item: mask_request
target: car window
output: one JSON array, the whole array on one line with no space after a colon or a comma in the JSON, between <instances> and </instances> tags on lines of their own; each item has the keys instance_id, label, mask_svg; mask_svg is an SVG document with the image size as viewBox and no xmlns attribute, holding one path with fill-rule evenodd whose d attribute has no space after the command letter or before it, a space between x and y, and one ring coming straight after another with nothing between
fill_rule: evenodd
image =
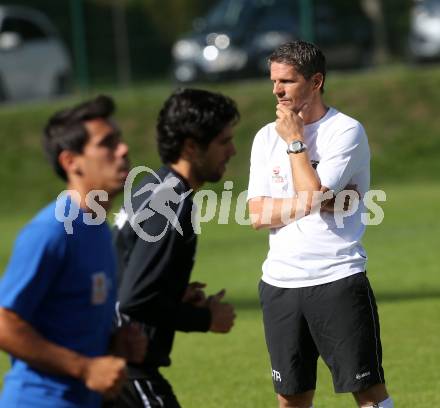
<instances>
[{"instance_id":1,"label":"car window","mask_svg":"<svg viewBox=\"0 0 440 408\"><path fill-rule=\"evenodd\" d=\"M252 30L257 23L260 30L281 29L291 26L292 22L291 17L298 13L297 5L297 1L289 0L223 0L216 5L206 17L206 24L211 30L221 28L231 28L252 24ZM266 16L266 18L261 17Z\"/></svg>"},{"instance_id":2,"label":"car window","mask_svg":"<svg viewBox=\"0 0 440 408\"><path fill-rule=\"evenodd\" d=\"M266 1L264 2L260 2L255 9L256 14L255 19L255 31L281 31L292 32L297 30L298 24L298 19L299 11L297 2L293 2L289 0Z\"/></svg>"},{"instance_id":3,"label":"car window","mask_svg":"<svg viewBox=\"0 0 440 408\"><path fill-rule=\"evenodd\" d=\"M241 14L244 7L244 1L242 0L230 1L232 0L225 0L218 3L206 17L206 26L211 28L216 27L232 27L236 25L239 19Z\"/></svg>"},{"instance_id":4,"label":"car window","mask_svg":"<svg viewBox=\"0 0 440 408\"><path fill-rule=\"evenodd\" d=\"M21 37L23 41L30 41L45 38L47 37L47 34L38 26L32 22L26 19L22 18L10 17L6 17L3 22L1 32L13 32L18 33Z\"/></svg>"},{"instance_id":5,"label":"car window","mask_svg":"<svg viewBox=\"0 0 440 408\"><path fill-rule=\"evenodd\" d=\"M341 36L341 21L338 21L336 14L334 9L326 4L322 3L317 5L314 9L314 15L315 21L314 32L316 39L321 45L326 44L337 42L343 40L344 35Z\"/></svg>"}]
</instances>

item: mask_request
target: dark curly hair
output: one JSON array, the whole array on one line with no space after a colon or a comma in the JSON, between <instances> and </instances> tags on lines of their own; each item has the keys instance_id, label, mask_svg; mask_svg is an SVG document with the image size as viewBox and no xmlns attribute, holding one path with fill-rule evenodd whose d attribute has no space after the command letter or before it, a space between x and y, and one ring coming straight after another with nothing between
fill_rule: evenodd
<instances>
[{"instance_id":1,"label":"dark curly hair","mask_svg":"<svg viewBox=\"0 0 440 408\"><path fill-rule=\"evenodd\" d=\"M198 89L181 88L176 90L166 101L159 114L157 126L157 141L159 154L164 164L175 163L179 158L182 152L183 144L186 138L191 138L200 146L205 149L216 136L229 124L234 125L239 119L239 113L233 100L221 94Z\"/></svg>"},{"instance_id":2,"label":"dark curly hair","mask_svg":"<svg viewBox=\"0 0 440 408\"><path fill-rule=\"evenodd\" d=\"M315 45L311 43L299 40L283 44L276 49L269 57L269 67L273 61L274 62L291 65L308 81L314 74L319 73L323 74L323 82L320 91L324 93L324 85L326 73L326 60L324 55L320 49Z\"/></svg>"},{"instance_id":3,"label":"dark curly hair","mask_svg":"<svg viewBox=\"0 0 440 408\"><path fill-rule=\"evenodd\" d=\"M112 98L102 95L85 102L71 108L60 111L54 114L49 120L44 130L43 145L47 157L55 171L63 180L67 181L67 176L64 170L59 164L58 159L61 152L65 150L82 153L84 147L88 140L89 135L84 125L84 121L100 118L108 118L115 112L115 106Z\"/></svg>"}]
</instances>

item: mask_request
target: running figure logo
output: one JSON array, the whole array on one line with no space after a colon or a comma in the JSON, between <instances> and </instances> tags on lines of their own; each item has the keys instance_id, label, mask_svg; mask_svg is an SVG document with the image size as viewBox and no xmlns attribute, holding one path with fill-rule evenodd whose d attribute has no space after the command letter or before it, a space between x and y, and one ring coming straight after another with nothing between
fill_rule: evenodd
<instances>
[{"instance_id":1,"label":"running figure logo","mask_svg":"<svg viewBox=\"0 0 440 408\"><path fill-rule=\"evenodd\" d=\"M125 183L124 190L124 208L117 216L116 221L116 225L121 229L128 219L133 229L140 238L148 242L155 242L161 239L165 234L170 224L183 236L183 231L178 219L178 214L170 207L170 203L178 204L191 194L192 189L182 194L177 193L174 189L181 181L176 177L171 176L162 181L156 173L151 169L145 166L139 166L132 169L129 174ZM141 172L152 174L158 182L148 183L132 196L137 197L149 192L150 193L137 212L134 212L131 199L134 180ZM157 213L162 215L167 221L162 232L155 236L150 235L143 230L141 224Z\"/></svg>"}]
</instances>

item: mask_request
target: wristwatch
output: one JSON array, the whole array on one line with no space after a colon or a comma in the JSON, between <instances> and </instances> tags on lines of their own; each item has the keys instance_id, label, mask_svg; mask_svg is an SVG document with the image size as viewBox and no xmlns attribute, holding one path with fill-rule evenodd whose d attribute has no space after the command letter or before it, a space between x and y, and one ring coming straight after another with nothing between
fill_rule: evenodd
<instances>
[{"instance_id":1,"label":"wristwatch","mask_svg":"<svg viewBox=\"0 0 440 408\"><path fill-rule=\"evenodd\" d=\"M294 153L292 154L297 154L303 152L307 150L307 145L303 142L300 140L295 140L288 144L287 150L287 154Z\"/></svg>"}]
</instances>

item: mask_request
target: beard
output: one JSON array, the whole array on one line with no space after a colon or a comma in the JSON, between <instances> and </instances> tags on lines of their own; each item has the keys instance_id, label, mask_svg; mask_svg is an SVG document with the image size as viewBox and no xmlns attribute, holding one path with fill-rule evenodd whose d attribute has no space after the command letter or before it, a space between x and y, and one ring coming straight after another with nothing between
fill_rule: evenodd
<instances>
[{"instance_id":1,"label":"beard","mask_svg":"<svg viewBox=\"0 0 440 408\"><path fill-rule=\"evenodd\" d=\"M208 182L215 183L219 181L220 181L223 176L224 172L214 169L211 167L210 163L204 163L196 166L195 166L194 170L194 174L197 180L202 183Z\"/></svg>"}]
</instances>

